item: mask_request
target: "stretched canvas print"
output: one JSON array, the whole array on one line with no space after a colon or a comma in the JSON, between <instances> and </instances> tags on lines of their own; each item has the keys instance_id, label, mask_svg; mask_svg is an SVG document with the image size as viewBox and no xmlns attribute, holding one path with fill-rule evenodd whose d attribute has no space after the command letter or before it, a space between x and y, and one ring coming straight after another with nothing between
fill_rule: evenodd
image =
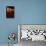
<instances>
[{"instance_id":1,"label":"stretched canvas print","mask_svg":"<svg viewBox=\"0 0 46 46\"><path fill-rule=\"evenodd\" d=\"M6 9L6 18L14 18L14 8L15 10L14 6L7 6Z\"/></svg>"}]
</instances>

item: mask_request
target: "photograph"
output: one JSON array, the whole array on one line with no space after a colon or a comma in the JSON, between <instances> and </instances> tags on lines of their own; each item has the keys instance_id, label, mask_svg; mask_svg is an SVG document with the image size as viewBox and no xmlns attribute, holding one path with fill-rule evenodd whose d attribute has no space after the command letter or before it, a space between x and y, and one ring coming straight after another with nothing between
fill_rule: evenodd
<instances>
[{"instance_id":1,"label":"photograph","mask_svg":"<svg viewBox=\"0 0 46 46\"><path fill-rule=\"evenodd\" d=\"M14 18L14 8L15 10L14 6L7 6L6 9L6 18Z\"/></svg>"}]
</instances>

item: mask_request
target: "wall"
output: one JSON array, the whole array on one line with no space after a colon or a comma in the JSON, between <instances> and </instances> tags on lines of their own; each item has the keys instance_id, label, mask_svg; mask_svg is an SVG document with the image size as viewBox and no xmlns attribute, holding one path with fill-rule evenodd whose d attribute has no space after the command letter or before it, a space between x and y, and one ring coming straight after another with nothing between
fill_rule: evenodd
<instances>
[{"instance_id":1,"label":"wall","mask_svg":"<svg viewBox=\"0 0 46 46\"><path fill-rule=\"evenodd\" d=\"M8 39L8 34L11 32L16 32L16 36L18 31L17 30L17 18L16 14L14 19L7 19L6 16L6 6L12 5L10 6L16 6L16 0L0 0L0 44L7 44L9 40ZM15 42L17 43L17 41L18 43L17 38Z\"/></svg>"},{"instance_id":2,"label":"wall","mask_svg":"<svg viewBox=\"0 0 46 46\"><path fill-rule=\"evenodd\" d=\"M11 32L16 32L16 35L18 31L17 28L17 24L46 24L46 0L0 0L0 44L4 43L2 44L7 43L8 43L8 41L7 37L10 31ZM6 16L6 6L9 5L14 5L16 9L15 10L15 18L13 19L7 19ZM16 41L17 43L17 40Z\"/></svg>"},{"instance_id":3,"label":"wall","mask_svg":"<svg viewBox=\"0 0 46 46\"><path fill-rule=\"evenodd\" d=\"M18 23L21 24L46 24L46 0L16 0L16 15L18 15L19 19Z\"/></svg>"}]
</instances>

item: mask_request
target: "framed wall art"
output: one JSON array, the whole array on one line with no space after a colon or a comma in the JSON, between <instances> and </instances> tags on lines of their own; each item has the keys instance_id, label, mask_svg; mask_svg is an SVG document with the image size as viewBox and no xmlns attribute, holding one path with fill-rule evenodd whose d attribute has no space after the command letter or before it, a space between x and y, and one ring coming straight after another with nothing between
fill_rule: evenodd
<instances>
[{"instance_id":1,"label":"framed wall art","mask_svg":"<svg viewBox=\"0 0 46 46\"><path fill-rule=\"evenodd\" d=\"M6 9L6 18L14 18L14 14L15 10L14 12L15 8L14 6L7 6Z\"/></svg>"}]
</instances>

